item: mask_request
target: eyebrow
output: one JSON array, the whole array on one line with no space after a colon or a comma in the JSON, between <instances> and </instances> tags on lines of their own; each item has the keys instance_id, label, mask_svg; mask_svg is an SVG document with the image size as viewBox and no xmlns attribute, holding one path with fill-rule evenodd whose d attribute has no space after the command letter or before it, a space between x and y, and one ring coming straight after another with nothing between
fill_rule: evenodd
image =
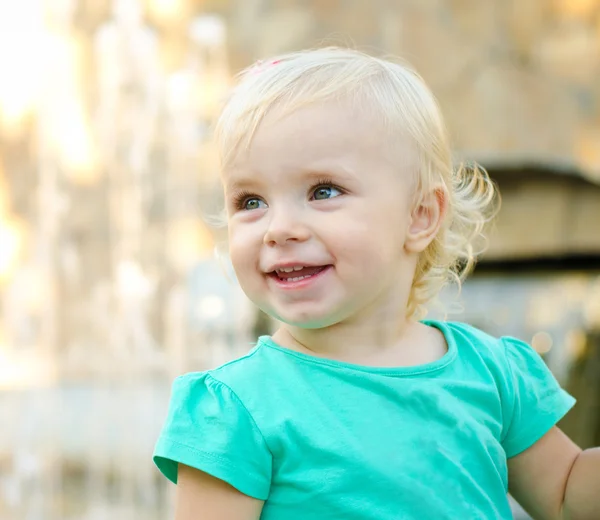
<instances>
[{"instance_id":1,"label":"eyebrow","mask_svg":"<svg viewBox=\"0 0 600 520\"><path fill-rule=\"evenodd\" d=\"M297 175L298 182L305 181L316 183L328 179L333 183L342 185L352 190L355 187L358 180L358 175L350 169L340 165L333 165L322 165L319 167L308 168L302 171L298 171L295 175Z\"/></svg>"},{"instance_id":2,"label":"eyebrow","mask_svg":"<svg viewBox=\"0 0 600 520\"><path fill-rule=\"evenodd\" d=\"M324 168L314 168L298 173L303 178L314 179L315 181L321 178L325 177L329 177L338 178L344 181L351 181L357 177L349 170L345 168L339 167L332 168L330 167L326 167Z\"/></svg>"},{"instance_id":3,"label":"eyebrow","mask_svg":"<svg viewBox=\"0 0 600 520\"><path fill-rule=\"evenodd\" d=\"M240 176L237 178L231 179L228 183L226 180L223 184L224 191L226 196L230 194L234 194L242 192L251 192L258 191L264 187L265 183L253 176Z\"/></svg>"},{"instance_id":4,"label":"eyebrow","mask_svg":"<svg viewBox=\"0 0 600 520\"><path fill-rule=\"evenodd\" d=\"M289 177L299 182L309 179L315 182L326 177L331 177L334 182L337 178L341 182L351 182L357 180L357 175L351 170L345 167L338 165L323 165L321 166L309 167L297 170L291 173ZM230 182L225 182L224 185L227 191L235 192L240 191L257 189L266 183L252 176L239 177L242 178L234 179Z\"/></svg>"}]
</instances>

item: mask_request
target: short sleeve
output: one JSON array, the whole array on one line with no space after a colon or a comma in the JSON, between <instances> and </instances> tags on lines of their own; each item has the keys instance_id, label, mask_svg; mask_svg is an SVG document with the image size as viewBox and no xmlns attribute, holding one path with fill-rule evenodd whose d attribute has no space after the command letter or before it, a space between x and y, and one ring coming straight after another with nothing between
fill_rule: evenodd
<instances>
[{"instance_id":1,"label":"short sleeve","mask_svg":"<svg viewBox=\"0 0 600 520\"><path fill-rule=\"evenodd\" d=\"M272 469L272 457L261 432L239 398L230 388L207 373L197 373L179 377L174 381L167 418L155 447L153 460L160 471L173 483L177 483L178 462L197 469L228 483L246 495L262 500L266 499L269 493Z\"/></svg>"},{"instance_id":2,"label":"short sleeve","mask_svg":"<svg viewBox=\"0 0 600 520\"><path fill-rule=\"evenodd\" d=\"M514 338L505 337L500 340L504 343L508 366L508 372L509 394L512 398L512 406L506 419L507 423L503 442L503 446L508 458L515 456L530 447L548 432L575 405L575 399L562 389L557 381L540 356L526 343Z\"/></svg>"}]
</instances>

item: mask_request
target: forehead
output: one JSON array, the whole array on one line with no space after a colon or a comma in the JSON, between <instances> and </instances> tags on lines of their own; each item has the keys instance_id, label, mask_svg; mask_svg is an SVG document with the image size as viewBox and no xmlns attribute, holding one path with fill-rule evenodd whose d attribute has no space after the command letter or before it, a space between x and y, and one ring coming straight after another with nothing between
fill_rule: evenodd
<instances>
[{"instance_id":1,"label":"forehead","mask_svg":"<svg viewBox=\"0 0 600 520\"><path fill-rule=\"evenodd\" d=\"M275 109L268 113L257 129L248 147L240 151L232 162L223 172L224 180L236 173L252 171L264 172L274 169L301 168L306 169L317 168L321 164L334 163L351 168L364 166L368 163L381 162L391 163L397 168L411 168L417 163L417 153L413 140L399 130L394 131L376 114L347 101L338 100L309 105L289 112L281 109Z\"/></svg>"}]
</instances>

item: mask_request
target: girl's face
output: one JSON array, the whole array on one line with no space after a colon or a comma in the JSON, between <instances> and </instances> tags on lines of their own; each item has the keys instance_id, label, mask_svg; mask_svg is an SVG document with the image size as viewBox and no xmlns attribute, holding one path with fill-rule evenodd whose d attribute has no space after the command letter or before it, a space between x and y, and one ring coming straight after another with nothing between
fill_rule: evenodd
<instances>
[{"instance_id":1,"label":"girl's face","mask_svg":"<svg viewBox=\"0 0 600 520\"><path fill-rule=\"evenodd\" d=\"M417 258L407 245L413 219L411 211L418 154L407 138L391 142L382 125L373 117L346 104L331 102L300 109L282 118L273 113L260 125L249 149L240 155L223 173L229 224L229 243L231 259L242 289L259 308L279 320L293 326L308 328L319 328L354 319L361 313L398 312L398 295L409 294Z\"/></svg>"}]
</instances>

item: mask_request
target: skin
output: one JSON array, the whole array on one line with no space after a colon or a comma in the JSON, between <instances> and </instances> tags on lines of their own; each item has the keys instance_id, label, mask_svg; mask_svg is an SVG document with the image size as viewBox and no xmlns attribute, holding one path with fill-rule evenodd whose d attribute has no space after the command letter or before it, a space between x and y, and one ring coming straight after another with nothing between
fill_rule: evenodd
<instances>
[{"instance_id":1,"label":"skin","mask_svg":"<svg viewBox=\"0 0 600 520\"><path fill-rule=\"evenodd\" d=\"M439 331L404 317L418 257L434 238L446 213L445 191L438 187L416 201L415 180L418 173L418 155L409 138L399 136L392 141L376 118L348 104L332 102L303 108L287 116L271 113L260 125L249 149L242 153L222 172L228 211L230 255L241 287L255 304L282 324L272 338L285 347L312 355L372 366L406 366L430 362L446 354L446 342ZM529 449L508 461L511 493L536 519L592 519L600 507L592 482L599 482L600 467L597 450L582 451L556 427ZM180 466L176 520L258 520L263 503L240 493L226 483L194 469ZM331 266L316 282L298 291L282 290L268 273L279 263Z\"/></svg>"},{"instance_id":2,"label":"skin","mask_svg":"<svg viewBox=\"0 0 600 520\"><path fill-rule=\"evenodd\" d=\"M176 499L175 520L259 520L264 503L241 493L226 483L207 474L180 464L178 475L178 484L176 490Z\"/></svg>"}]
</instances>

